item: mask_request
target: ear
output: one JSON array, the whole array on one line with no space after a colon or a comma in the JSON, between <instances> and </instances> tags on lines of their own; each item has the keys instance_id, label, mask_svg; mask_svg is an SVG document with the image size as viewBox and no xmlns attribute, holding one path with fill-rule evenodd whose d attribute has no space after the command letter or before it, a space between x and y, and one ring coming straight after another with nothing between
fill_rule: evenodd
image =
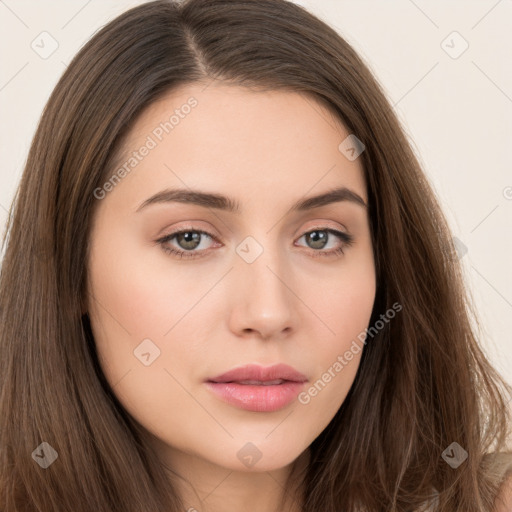
<instances>
[{"instance_id":1,"label":"ear","mask_svg":"<svg viewBox=\"0 0 512 512\"><path fill-rule=\"evenodd\" d=\"M494 506L494 512L512 512L512 474L509 474L508 476L502 484L500 490L498 497L496 499Z\"/></svg>"}]
</instances>

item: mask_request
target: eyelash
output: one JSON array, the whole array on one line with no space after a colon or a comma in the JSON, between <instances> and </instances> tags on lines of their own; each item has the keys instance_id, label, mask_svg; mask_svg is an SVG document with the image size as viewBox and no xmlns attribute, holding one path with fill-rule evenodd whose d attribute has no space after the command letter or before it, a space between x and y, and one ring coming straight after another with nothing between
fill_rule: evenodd
<instances>
[{"instance_id":1,"label":"eyelash","mask_svg":"<svg viewBox=\"0 0 512 512\"><path fill-rule=\"evenodd\" d=\"M176 231L157 240L156 242L160 244L165 253L181 258L193 258L202 257L201 252L206 252L209 250L197 251L185 251L164 245L180 234L191 232L205 235L213 240L217 239L209 233L205 231L198 229L187 228ZM325 251L311 249L313 252L312 257L331 257L344 254L344 249L351 246L353 244L354 240L353 236L343 232L330 228L314 228L304 233L300 238L315 231L322 231L336 236L342 240L342 245L337 248Z\"/></svg>"}]
</instances>

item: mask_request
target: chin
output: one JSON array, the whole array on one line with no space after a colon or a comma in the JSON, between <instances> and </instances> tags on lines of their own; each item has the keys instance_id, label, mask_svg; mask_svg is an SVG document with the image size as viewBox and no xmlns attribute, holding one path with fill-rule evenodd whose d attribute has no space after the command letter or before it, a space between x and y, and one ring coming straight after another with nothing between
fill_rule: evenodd
<instances>
[{"instance_id":1,"label":"chin","mask_svg":"<svg viewBox=\"0 0 512 512\"><path fill-rule=\"evenodd\" d=\"M216 453L212 462L233 471L258 473L262 472L275 471L287 467L300 457L304 452L297 449L299 442L290 442L288 446L281 443L273 443L267 440L260 443L248 441L230 443L229 449L226 446L220 447L220 452ZM226 457L229 452L234 453L233 457Z\"/></svg>"}]
</instances>

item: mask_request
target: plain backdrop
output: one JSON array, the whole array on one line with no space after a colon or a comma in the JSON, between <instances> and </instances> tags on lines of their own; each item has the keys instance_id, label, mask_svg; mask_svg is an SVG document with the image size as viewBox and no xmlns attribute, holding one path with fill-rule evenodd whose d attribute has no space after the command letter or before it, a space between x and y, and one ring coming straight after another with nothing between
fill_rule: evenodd
<instances>
[{"instance_id":1,"label":"plain backdrop","mask_svg":"<svg viewBox=\"0 0 512 512\"><path fill-rule=\"evenodd\" d=\"M500 372L512 384L512 160L510 153L512 142L512 0L379 0L296 0L331 25L357 50L383 86L440 200L452 228L464 267L467 285L470 289L485 331L482 345ZM0 37L2 53L0 75L1 142L0 153L0 227L4 227L8 208L14 196L40 114L55 84L76 52L100 27L140 1L102 0L17 1L0 0Z\"/></svg>"}]
</instances>

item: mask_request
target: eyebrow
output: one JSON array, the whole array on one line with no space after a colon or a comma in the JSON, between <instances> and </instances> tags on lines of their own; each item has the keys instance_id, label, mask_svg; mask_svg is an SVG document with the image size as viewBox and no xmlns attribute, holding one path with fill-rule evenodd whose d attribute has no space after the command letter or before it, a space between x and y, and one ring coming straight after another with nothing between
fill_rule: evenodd
<instances>
[{"instance_id":1,"label":"eyebrow","mask_svg":"<svg viewBox=\"0 0 512 512\"><path fill-rule=\"evenodd\" d=\"M198 190L184 189L165 189L155 194L147 199L137 208L136 213L150 205L164 203L176 202L196 205L237 214L241 213L240 203L233 199L220 194L203 192ZM367 205L360 195L353 191L345 187L340 187L328 191L322 194L299 200L291 206L290 211L295 212L310 210L316 208L339 202L347 201L361 206L367 209Z\"/></svg>"}]
</instances>

